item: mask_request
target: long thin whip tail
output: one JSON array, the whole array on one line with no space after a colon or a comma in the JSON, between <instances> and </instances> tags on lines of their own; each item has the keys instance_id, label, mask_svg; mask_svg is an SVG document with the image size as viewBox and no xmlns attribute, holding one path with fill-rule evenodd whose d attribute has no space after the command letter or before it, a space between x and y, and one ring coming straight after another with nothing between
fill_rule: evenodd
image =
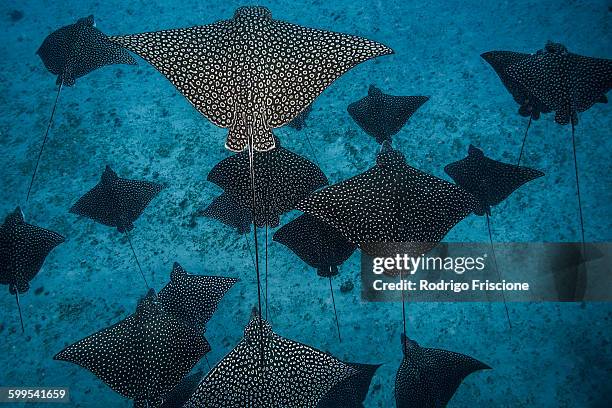
<instances>
[{"instance_id":1,"label":"long thin whip tail","mask_svg":"<svg viewBox=\"0 0 612 408\"><path fill-rule=\"evenodd\" d=\"M15 287L15 294L16 302L19 314L22 331L22 333L25 333L23 318L21 309L20 304L19 294L16 285Z\"/></svg>"},{"instance_id":2,"label":"long thin whip tail","mask_svg":"<svg viewBox=\"0 0 612 408\"><path fill-rule=\"evenodd\" d=\"M261 280L259 268L259 254L256 217L256 200L255 181L254 158L254 144L252 128L249 125L248 132L249 142L248 144L249 160L252 194L252 216L254 240L255 252L255 266L257 281L258 303L258 310L260 338L260 361L262 369L262 376L265 366L264 355L263 332L262 310L261 291Z\"/></svg>"},{"instance_id":3,"label":"long thin whip tail","mask_svg":"<svg viewBox=\"0 0 612 408\"><path fill-rule=\"evenodd\" d=\"M575 140L575 126L572 121L572 140L573 152L575 175L577 196L579 212L581 232L581 239L582 245L583 257L586 257L585 248L585 237L583 217L580 188L579 177L579 173L577 161L576 145Z\"/></svg>"},{"instance_id":4,"label":"long thin whip tail","mask_svg":"<svg viewBox=\"0 0 612 408\"><path fill-rule=\"evenodd\" d=\"M524 147L525 146L528 133L530 126L532 122L532 118L530 115L527 127L525 131L521 147L519 156L517 162L517 166L519 166L520 165L523 153Z\"/></svg>"},{"instance_id":5,"label":"long thin whip tail","mask_svg":"<svg viewBox=\"0 0 612 408\"><path fill-rule=\"evenodd\" d=\"M400 284L402 289L401 292L402 315L402 321L403 327L402 327L404 338L408 339L407 338L406 319L406 313L404 293L403 282L403 274L401 268L400 271ZM404 354L407 350L403 350Z\"/></svg>"},{"instance_id":6,"label":"long thin whip tail","mask_svg":"<svg viewBox=\"0 0 612 408\"><path fill-rule=\"evenodd\" d=\"M242 234L244 235L247 247L249 253L252 261L252 263L255 269L255 261L252 250L251 249L249 240L247 234Z\"/></svg>"},{"instance_id":7,"label":"long thin whip tail","mask_svg":"<svg viewBox=\"0 0 612 408\"><path fill-rule=\"evenodd\" d=\"M336 306L333 289L332 281L330 275L329 280L329 285L331 296L334 312L338 335L339 342L342 342L340 329L338 316Z\"/></svg>"},{"instance_id":8,"label":"long thin whip tail","mask_svg":"<svg viewBox=\"0 0 612 408\"><path fill-rule=\"evenodd\" d=\"M265 312L266 320L268 320L268 225L266 222L265 229Z\"/></svg>"},{"instance_id":9,"label":"long thin whip tail","mask_svg":"<svg viewBox=\"0 0 612 408\"><path fill-rule=\"evenodd\" d=\"M57 105L62 88L62 83L60 83L56 96L52 110L51 116L50 116L44 137L38 156L36 162L35 166L27 192L26 203L29 201L31 190L34 182L41 157L46 143L48 139L49 132L53 122L53 120L56 110Z\"/></svg>"},{"instance_id":10,"label":"long thin whip tail","mask_svg":"<svg viewBox=\"0 0 612 408\"><path fill-rule=\"evenodd\" d=\"M490 244L495 267L497 274L498 278L501 283L501 273L498 267L496 256L495 249L492 238L492 234L490 224L490 218L487 212L486 217L487 227L490 240ZM505 295L505 291L502 286L502 297L506 315L509 327L512 328L512 326L508 308Z\"/></svg>"},{"instance_id":11,"label":"long thin whip tail","mask_svg":"<svg viewBox=\"0 0 612 408\"><path fill-rule=\"evenodd\" d=\"M138 267L143 280L144 280L145 284L147 287L147 289L150 289L150 287L142 269L139 261L133 246L132 243L130 235L128 230L126 228L125 232L128 242Z\"/></svg>"}]
</instances>

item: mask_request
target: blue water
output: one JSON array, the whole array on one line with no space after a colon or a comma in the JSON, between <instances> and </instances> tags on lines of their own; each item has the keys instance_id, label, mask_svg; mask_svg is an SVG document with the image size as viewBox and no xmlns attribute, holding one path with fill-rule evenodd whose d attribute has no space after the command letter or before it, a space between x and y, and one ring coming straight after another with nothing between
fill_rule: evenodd
<instances>
[{"instance_id":1,"label":"blue water","mask_svg":"<svg viewBox=\"0 0 612 408\"><path fill-rule=\"evenodd\" d=\"M230 153L222 147L227 133L208 122L156 71L139 58L139 66L106 67L88 75L63 92L30 203L23 208L28 221L60 232L69 239L51 254L22 303L28 334L21 335L13 297L3 288L0 297L0 386L69 386L74 407L127 407L132 405L84 369L51 359L61 348L130 314L144 290L125 239L118 232L67 213L71 205L96 182L107 163L123 177L155 180L169 184L137 223L132 238L146 272L154 273L153 286L159 290L167 281L174 260L191 273L237 276L242 280L225 297L205 333L214 350L207 356L213 365L239 341L256 299L253 268L243 238L213 220L192 217L194 212L221 192L205 179L211 167ZM495 48L531 52L541 48L548 39L565 44L573 53L612 58L612 15L609 1L374 1L350 0L264 1L274 17L303 25L366 36L394 48L395 54L362 64L336 81L317 99L303 132L283 128L277 132L285 147L312 159L306 136L311 140L321 167L332 183L340 181L372 166L377 146L348 116L345 106L365 95L371 82L389 94L423 94L431 97L394 140L411 165L444 179L443 166L464 156L471 142L493 158L515 162L526 122L492 69L478 55ZM495 368L468 376L451 402L451 406L538 407L607 407L612 373L612 306L608 303L567 304L541 303L509 305L514 328L509 332L502 304L408 304L408 334L423 345L464 352ZM55 95L55 80L34 53L48 33L92 13L99 29L110 35L203 24L231 17L239 3L232 1L5 1L0 2L0 211L2 217L24 200L34 162ZM358 252L343 265L334 287L350 280L356 287L348 293L335 292L344 342L338 343L327 283L280 244L270 244L270 318L277 333L327 351L344 360L383 364L372 381L366 407L394 407L393 382L401 360L399 304L361 302ZM579 241L579 230L570 129L556 125L549 114L532 125L523 162L547 175L525 186L493 210L493 233L498 241ZM577 144L587 241L611 241L612 169L610 162L612 119L610 105L597 105L579 117ZM485 219L471 215L450 232L447 241L487 241ZM298 213L285 215L281 222L291 221Z\"/></svg>"}]
</instances>

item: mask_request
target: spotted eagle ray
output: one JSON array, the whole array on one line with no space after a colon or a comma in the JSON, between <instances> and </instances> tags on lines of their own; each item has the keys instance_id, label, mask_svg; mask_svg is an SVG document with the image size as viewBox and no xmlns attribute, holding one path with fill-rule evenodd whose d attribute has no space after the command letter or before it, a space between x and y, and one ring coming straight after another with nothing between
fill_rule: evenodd
<instances>
[{"instance_id":1,"label":"spotted eagle ray","mask_svg":"<svg viewBox=\"0 0 612 408\"><path fill-rule=\"evenodd\" d=\"M367 396L372 378L380 365L375 365L352 363L346 363L357 371L357 373L340 382L329 391L317 404L316 408L364 408L363 403Z\"/></svg>"},{"instance_id":2,"label":"spotted eagle ray","mask_svg":"<svg viewBox=\"0 0 612 408\"><path fill-rule=\"evenodd\" d=\"M132 180L121 178L107 165L99 183L79 199L70 209L70 213L86 217L104 225L117 228L120 233L125 233L129 244L143 279L148 288L148 284L133 247L130 236L130 232L134 227L133 223L137 220L154 197L165 187L161 184L145 181Z\"/></svg>"},{"instance_id":3,"label":"spotted eagle ray","mask_svg":"<svg viewBox=\"0 0 612 408\"><path fill-rule=\"evenodd\" d=\"M254 152L252 156L247 151L234 154L218 163L208 174L208 180L220 187L243 208L248 208L252 213L254 224L260 227L265 227L266 249L266 266L267 260L268 226L275 227L279 225L279 219L280 215L295 208L297 202L318 188L328 184L328 180L317 165L303 157L283 148L277 139L275 146L272 150L263 152ZM255 238L256 256L256 263L258 266L258 242ZM266 314L267 310L267 266L266 268ZM249 179L249 173L252 169L254 178Z\"/></svg>"},{"instance_id":4,"label":"spotted eagle ray","mask_svg":"<svg viewBox=\"0 0 612 408\"><path fill-rule=\"evenodd\" d=\"M509 51L493 51L482 54L483 58L491 64L506 87L521 106L519 113L537 120L541 113L555 112L555 121L563 126L571 122L573 128L578 122L578 113L586 111L596 103L607 103L606 93L612 88L612 60L588 57L570 53L564 45L548 41L544 49L532 54L528 54ZM527 135L526 131L519 157L519 165Z\"/></svg>"},{"instance_id":5,"label":"spotted eagle ray","mask_svg":"<svg viewBox=\"0 0 612 408\"><path fill-rule=\"evenodd\" d=\"M198 211L197 215L215 219L228 226L236 229L237 233L244 236L246 247L253 263L255 266L255 259L251 250L251 246L247 235L251 229L251 223L252 217L250 209L241 207L228 193L223 193L217 197L205 208Z\"/></svg>"},{"instance_id":6,"label":"spotted eagle ray","mask_svg":"<svg viewBox=\"0 0 612 408\"><path fill-rule=\"evenodd\" d=\"M391 49L379 43L356 36L309 28L273 19L270 11L263 6L239 7L232 18L208 25L113 37L111 40L141 56L163 74L195 108L217 126L229 129L225 145L228 149L239 152L248 147L253 210L257 208L254 167L254 151L269 151L277 145L271 130L290 122L336 79L354 66L375 57L394 53ZM253 211L255 261L258 289L258 307L261 318L261 303L258 243L255 211Z\"/></svg>"},{"instance_id":7,"label":"spotted eagle ray","mask_svg":"<svg viewBox=\"0 0 612 408\"><path fill-rule=\"evenodd\" d=\"M448 232L457 223L473 211L477 205L477 201L472 195L461 188L408 165L402 153L392 147L390 141L384 141L376 159L376 165L365 172L351 178L318 191L305 198L297 205L298 209L337 229L349 241L358 245L364 253L374 256L382 251L395 253L399 251L408 253L412 256L420 256L433 248ZM406 331L406 314L402 290L402 317L404 334ZM395 249L397 242L401 244Z\"/></svg>"},{"instance_id":8,"label":"spotted eagle ray","mask_svg":"<svg viewBox=\"0 0 612 408\"><path fill-rule=\"evenodd\" d=\"M262 227L266 225L273 227L279 226L279 216L293 209L298 202L312 192L328 184L328 180L319 167L307 159L283 148L277 140L275 149L265 152L255 152L253 158L253 168L255 175L255 197L256 207L254 211L257 226ZM252 199L253 190L249 179L250 163L249 154L245 152L240 152L229 157L218 163L210 172L207 179L223 189L242 208L253 210Z\"/></svg>"},{"instance_id":9,"label":"spotted eagle ray","mask_svg":"<svg viewBox=\"0 0 612 408\"><path fill-rule=\"evenodd\" d=\"M61 91L64 86L71 86L75 84L75 80L103 66L117 64L123 64L136 65L136 61L125 49L110 41L107 36L95 27L94 17L92 15L79 19L76 23L60 28L47 36L36 53L38 54L48 71L57 76L56 84L58 89L41 147L37 159L27 194L26 202L28 201L37 170L52 123Z\"/></svg>"},{"instance_id":10,"label":"spotted eagle ray","mask_svg":"<svg viewBox=\"0 0 612 408\"><path fill-rule=\"evenodd\" d=\"M224 193L217 197L205 208L197 212L198 215L210 218L215 219L228 226L236 229L239 234L246 234L250 232L251 222L251 211L247 208L241 207L228 193Z\"/></svg>"},{"instance_id":11,"label":"spotted eagle ray","mask_svg":"<svg viewBox=\"0 0 612 408\"><path fill-rule=\"evenodd\" d=\"M397 373L395 384L395 391L396 407L401 408L437 408L446 406L466 376L476 371L492 368L487 365L467 355L445 350L422 347L417 342L402 335L402 347L405 354Z\"/></svg>"},{"instance_id":12,"label":"spotted eagle ray","mask_svg":"<svg viewBox=\"0 0 612 408\"><path fill-rule=\"evenodd\" d=\"M385 94L373 85L371 85L368 91L368 95L360 100L350 104L347 109L348 112L355 122L369 135L375 138L378 143L381 144L399 132L408 120L429 98L425 96L397 96Z\"/></svg>"},{"instance_id":13,"label":"spotted eagle ray","mask_svg":"<svg viewBox=\"0 0 612 408\"><path fill-rule=\"evenodd\" d=\"M456 162L447 165L444 170L456 183L474 196L478 203L474 211L475 215L486 216L487 227L496 271L501 282L501 274L497 265L490 223L491 207L499 204L522 185L543 176L542 172L531 168L505 163L491 159L485 156L482 150L470 145L468 149L468 156ZM511 323L503 289L502 291L503 300L508 321L511 327Z\"/></svg>"},{"instance_id":14,"label":"spotted eagle ray","mask_svg":"<svg viewBox=\"0 0 612 408\"><path fill-rule=\"evenodd\" d=\"M523 153L523 149L532 120L539 120L541 113L550 113L551 109L538 98L526 87L509 75L508 70L510 66L530 57L530 54L508 51L491 51L481 54L481 57L490 64L497 74L505 87L510 93L519 105L518 114L524 117L530 117L524 134L523 141L517 163L519 166Z\"/></svg>"},{"instance_id":15,"label":"spotted eagle ray","mask_svg":"<svg viewBox=\"0 0 612 408\"><path fill-rule=\"evenodd\" d=\"M163 402L163 396L173 389L203 356L210 351L210 346L200 333L164 311L152 288L139 303L135 313L115 324L91 335L67 347L55 356L54 359L74 363L90 371L115 391L127 398L134 400L134 407L145 408L160 407Z\"/></svg>"},{"instance_id":16,"label":"spotted eagle ray","mask_svg":"<svg viewBox=\"0 0 612 408\"><path fill-rule=\"evenodd\" d=\"M138 34L110 37L110 40L138 54L162 73L197 110L217 126L230 129L225 146L234 151L243 151L249 143L249 128L252 132L254 150L265 151L275 147L272 129L288 124L337 78L353 67L372 58L393 53L391 49L381 44L361 37L304 27L274 19L267 7L239 7L231 20L224 20L208 25Z\"/></svg>"},{"instance_id":17,"label":"spotted eagle ray","mask_svg":"<svg viewBox=\"0 0 612 408\"><path fill-rule=\"evenodd\" d=\"M330 290L338 332L339 339L341 339L339 325L333 292L331 277L338 274L338 267L350 257L356 249L356 245L350 242L336 229L307 214L303 214L285 225L274 233L273 240L279 242L287 247L311 267L316 268L319 276L329 279Z\"/></svg>"},{"instance_id":18,"label":"spotted eagle ray","mask_svg":"<svg viewBox=\"0 0 612 408\"><path fill-rule=\"evenodd\" d=\"M200 382L204 376L203 371L198 371L187 376L163 398L164 401L161 408L182 408L187 401L195 391Z\"/></svg>"},{"instance_id":19,"label":"spotted eagle ray","mask_svg":"<svg viewBox=\"0 0 612 408\"><path fill-rule=\"evenodd\" d=\"M9 292L14 295L19 313L22 331L25 332L22 314L19 299L19 294L26 293L29 289L29 283L39 272L48 254L58 245L64 242L65 238L52 231L26 223L21 209L18 207L8 215L0 228L0 284L9 285Z\"/></svg>"},{"instance_id":20,"label":"spotted eagle ray","mask_svg":"<svg viewBox=\"0 0 612 408\"><path fill-rule=\"evenodd\" d=\"M608 103L606 94L612 87L612 60L584 56L572 53L563 45L549 41L543 50L537 52L508 65L505 70L505 75L514 82L519 84L551 110L555 112L555 122L562 125L571 123L572 131L572 143L581 234L581 240L584 251L585 241L583 215L579 183L579 174L576 154L575 127L578 123L578 114L587 110L597 103ZM519 157L519 165L527 134L526 132Z\"/></svg>"},{"instance_id":21,"label":"spotted eagle ray","mask_svg":"<svg viewBox=\"0 0 612 408\"><path fill-rule=\"evenodd\" d=\"M179 264L175 262L171 273L170 282L158 293L158 298L165 312L170 314L201 333L205 331L206 324L217 309L219 303L225 294L239 279L234 278L215 276L189 275Z\"/></svg>"},{"instance_id":22,"label":"spotted eagle ray","mask_svg":"<svg viewBox=\"0 0 612 408\"><path fill-rule=\"evenodd\" d=\"M357 370L328 354L303 344L282 337L273 332L270 324L255 315L245 329L243 340L218 363L202 381L185 407L190 408L206 407L211 408L256 407L313 407L338 384L353 375L358 374ZM259 363L259 352L262 345L267 363L264 369Z\"/></svg>"},{"instance_id":23,"label":"spotted eagle ray","mask_svg":"<svg viewBox=\"0 0 612 408\"><path fill-rule=\"evenodd\" d=\"M296 208L335 228L351 242L356 244L367 253L375 243L403 243L407 242L430 243L432 247L443 238L450 229L475 209L478 204L471 194L452 184L408 165L402 153L392 148L389 142L385 142L381 151L377 156L375 166L361 174L313 193L298 203Z\"/></svg>"},{"instance_id":24,"label":"spotted eagle ray","mask_svg":"<svg viewBox=\"0 0 612 408\"><path fill-rule=\"evenodd\" d=\"M308 105L303 111L290 122L286 125L296 130L302 130L306 125L306 120L312 110L312 105Z\"/></svg>"}]
</instances>

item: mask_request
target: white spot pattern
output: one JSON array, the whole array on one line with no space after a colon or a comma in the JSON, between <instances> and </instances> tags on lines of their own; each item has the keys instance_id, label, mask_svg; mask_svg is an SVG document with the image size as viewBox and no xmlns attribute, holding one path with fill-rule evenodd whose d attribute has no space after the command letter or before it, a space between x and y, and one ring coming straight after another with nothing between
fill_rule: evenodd
<instances>
[{"instance_id":1,"label":"white spot pattern","mask_svg":"<svg viewBox=\"0 0 612 408\"><path fill-rule=\"evenodd\" d=\"M520 83L555 112L555 121L562 125L572 122L575 126L578 122L578 113L585 111L598 102L603 103L607 102L606 94L612 87L612 60L588 57L570 53L563 45L549 42L543 50L529 56L508 67L508 73L511 78Z\"/></svg>"},{"instance_id":2,"label":"white spot pattern","mask_svg":"<svg viewBox=\"0 0 612 408\"><path fill-rule=\"evenodd\" d=\"M52 231L29 224L25 222L20 208L18 207L8 215L0 228L0 284L9 285L9 290L11 294L28 292L29 283L39 272L48 254L58 245L65 241L64 237Z\"/></svg>"},{"instance_id":3,"label":"white spot pattern","mask_svg":"<svg viewBox=\"0 0 612 408\"><path fill-rule=\"evenodd\" d=\"M263 330L263 337L260 333L260 320L255 316L245 329L244 339L226 356L219 362L203 380L185 408L242 408L246 407L261 408L314 408L322 397L326 395L336 384L357 373L355 369L330 355L308 346L282 337L273 332L268 322L262 320ZM263 372L260 365L261 342L263 338L264 362Z\"/></svg>"},{"instance_id":4,"label":"white spot pattern","mask_svg":"<svg viewBox=\"0 0 612 408\"><path fill-rule=\"evenodd\" d=\"M137 218L142 214L152 199L165 187L160 184L146 181L129 180L121 178L107 165L100 182L76 202L70 210L71 213L87 217L104 225L117 228L119 232L131 231Z\"/></svg>"},{"instance_id":5,"label":"white spot pattern","mask_svg":"<svg viewBox=\"0 0 612 408\"><path fill-rule=\"evenodd\" d=\"M162 305L165 312L170 314L196 330L200 333L204 332L207 323L217 309L218 304L226 293L239 279L234 278L215 276L205 276L188 274L179 264L175 262L171 275L171 280L159 293L158 298Z\"/></svg>"},{"instance_id":6,"label":"white spot pattern","mask_svg":"<svg viewBox=\"0 0 612 408\"><path fill-rule=\"evenodd\" d=\"M368 171L344 181L330 186L312 194L298 204L297 209L305 212L336 228L348 239L364 249L364 245L369 243L396 242L438 243L452 227L475 209L478 204L473 196L459 187L407 165L403 156L398 150L383 150L377 157L377 164Z\"/></svg>"},{"instance_id":7,"label":"white spot pattern","mask_svg":"<svg viewBox=\"0 0 612 408\"><path fill-rule=\"evenodd\" d=\"M232 151L243 151L248 143L248 128L252 129L254 150L265 151L272 149L276 144L270 129L286 125L308 106L333 81L354 66L369 59L394 52L386 46L360 37L303 27L273 19L269 10L264 7L242 7L237 9L232 19L220 21L209 25L139 34L110 37L112 41L140 55L171 81L198 111L218 126L230 129L226 145Z\"/></svg>"},{"instance_id":8,"label":"white spot pattern","mask_svg":"<svg viewBox=\"0 0 612 408\"><path fill-rule=\"evenodd\" d=\"M350 242L336 229L307 214L304 214L284 225L273 234L273 240L279 242L287 247L311 267L316 268L319 276L326 277L335 276L338 272L338 267L350 257L356 249L356 245Z\"/></svg>"},{"instance_id":9,"label":"white spot pattern","mask_svg":"<svg viewBox=\"0 0 612 408\"><path fill-rule=\"evenodd\" d=\"M508 67L530 57L530 54L521 53L509 51L492 51L481 54L481 57L493 67L503 84L513 97L515 101L520 105L518 111L521 116L530 117L535 120L539 119L541 113L548 113L552 110L545 105L531 92L520 83L512 78L508 72Z\"/></svg>"},{"instance_id":10,"label":"white spot pattern","mask_svg":"<svg viewBox=\"0 0 612 408\"><path fill-rule=\"evenodd\" d=\"M518 166L491 159L485 156L482 150L470 145L467 157L446 166L445 171L457 184L475 196L479 202L479 206L474 212L478 215L491 214L490 207L499 204L523 184L543 176L545 174L537 170L522 166Z\"/></svg>"},{"instance_id":11,"label":"white spot pattern","mask_svg":"<svg viewBox=\"0 0 612 408\"><path fill-rule=\"evenodd\" d=\"M142 406L157 407L162 404L162 397L176 386L201 358L210 351L210 347L202 335L165 312L155 297L155 293L151 290L147 296L141 300L135 313L114 325L89 336L67 347L55 356L55 360L68 361L88 369L115 391L123 396L134 400Z\"/></svg>"},{"instance_id":12,"label":"white spot pattern","mask_svg":"<svg viewBox=\"0 0 612 408\"><path fill-rule=\"evenodd\" d=\"M198 211L198 215L210 218L215 219L230 227L235 228L239 234L244 234L250 232L252 221L251 213L249 209L240 207L237 202L226 193L222 193L221 195L215 198L209 206L202 210Z\"/></svg>"}]
</instances>

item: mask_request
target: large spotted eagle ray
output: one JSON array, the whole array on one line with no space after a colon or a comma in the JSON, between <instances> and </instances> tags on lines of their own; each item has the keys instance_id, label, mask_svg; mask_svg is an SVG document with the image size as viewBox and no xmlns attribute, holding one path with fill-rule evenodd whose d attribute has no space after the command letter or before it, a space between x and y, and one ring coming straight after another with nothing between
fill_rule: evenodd
<instances>
[{"instance_id":1,"label":"large spotted eagle ray","mask_svg":"<svg viewBox=\"0 0 612 408\"><path fill-rule=\"evenodd\" d=\"M343 362L328 354L308 346L282 337L273 332L269 323L255 315L245 329L243 340L216 365L202 381L185 407L190 408L226 408L259 407L275 408L288 407L314 407L335 387L343 381L360 373L349 364ZM266 366L259 365L259 354L262 346L264 351Z\"/></svg>"},{"instance_id":2,"label":"large spotted eagle ray","mask_svg":"<svg viewBox=\"0 0 612 408\"><path fill-rule=\"evenodd\" d=\"M582 243L584 248L585 237L582 206L580 193L578 165L576 156L575 127L578 123L578 113L586 111L595 104L608 102L606 94L612 87L612 60L584 56L572 53L563 45L549 41L544 49L529 55L505 51L493 51L482 55L486 60L490 61L507 88L515 95L517 89L542 112L555 111L555 120L558 124L565 125L571 123L572 131L572 143ZM527 135L526 131L519 156L519 165Z\"/></svg>"},{"instance_id":3,"label":"large spotted eagle ray","mask_svg":"<svg viewBox=\"0 0 612 408\"><path fill-rule=\"evenodd\" d=\"M447 165L444 170L456 183L474 196L478 202L478 206L474 211L475 215L486 216L487 227L494 261L498 277L501 275L497 264L490 223L491 207L497 205L506 199L517 189L524 184L545 175L537 170L522 166L514 165L491 159L485 156L482 150L470 145L468 149L468 156L456 162ZM505 310L508 321L511 327L511 322L505 298L505 294L502 290Z\"/></svg>"},{"instance_id":4,"label":"large spotted eagle ray","mask_svg":"<svg viewBox=\"0 0 612 408\"><path fill-rule=\"evenodd\" d=\"M203 335L164 311L152 288L139 303L136 312L125 319L107 328L93 334L67 347L53 358L55 359L70 362L88 369L115 391L123 396L134 400L134 407L145 408L160 407L166 394L173 389L203 356L211 350Z\"/></svg>"},{"instance_id":5,"label":"large spotted eagle ray","mask_svg":"<svg viewBox=\"0 0 612 408\"><path fill-rule=\"evenodd\" d=\"M386 252L393 249L397 243L403 243L397 248L404 252L410 252L412 256L420 256L434 247L448 232L457 223L477 208L477 201L472 195L459 187L408 165L402 153L392 148L390 141L385 141L377 157L375 166L361 174L313 193L298 203L297 209L313 216L336 229L351 242L357 244L365 254L374 256L382 250ZM404 329L406 324L404 303L402 300L402 313Z\"/></svg>"},{"instance_id":6,"label":"large spotted eagle ray","mask_svg":"<svg viewBox=\"0 0 612 408\"><path fill-rule=\"evenodd\" d=\"M219 276L205 276L188 274L178 263L174 263L170 281L158 294L158 298L165 312L170 314L201 333L205 331L206 325L216 310L219 303L225 294L239 279Z\"/></svg>"},{"instance_id":7,"label":"large spotted eagle ray","mask_svg":"<svg viewBox=\"0 0 612 408\"><path fill-rule=\"evenodd\" d=\"M375 166L361 174L313 193L298 203L296 208L313 216L338 230L350 241L360 246L362 250L371 253L376 243L405 243L409 242L430 244L429 249L439 242L454 225L476 209L477 202L473 196L461 188L408 165L402 153L392 148L389 142L385 142L381 151L377 156Z\"/></svg>"},{"instance_id":8,"label":"large spotted eagle ray","mask_svg":"<svg viewBox=\"0 0 612 408\"><path fill-rule=\"evenodd\" d=\"M317 274L321 277L329 279L329 285L339 338L341 342L340 326L337 314L331 277L338 274L338 266L347 260L357 248L356 244L350 242L336 229L307 214L303 214L285 225L274 233L273 240L286 246L306 263L310 266L317 269Z\"/></svg>"},{"instance_id":9,"label":"large spotted eagle ray","mask_svg":"<svg viewBox=\"0 0 612 408\"><path fill-rule=\"evenodd\" d=\"M145 284L149 286L131 241L130 232L134 227L134 223L140 216L154 197L163 189L163 185L147 181L132 180L121 178L107 165L99 183L79 199L70 209L70 213L86 217L104 225L117 228L119 232L125 234Z\"/></svg>"},{"instance_id":10,"label":"large spotted eagle ray","mask_svg":"<svg viewBox=\"0 0 612 408\"><path fill-rule=\"evenodd\" d=\"M368 91L368 95L360 100L350 104L347 109L348 112L355 122L369 135L375 138L380 145L386 140L390 141L392 136L399 132L408 120L429 98L425 96L399 96L389 95L384 93L373 85L371 85Z\"/></svg>"},{"instance_id":11,"label":"large spotted eagle ray","mask_svg":"<svg viewBox=\"0 0 612 408\"><path fill-rule=\"evenodd\" d=\"M453 396L463 379L473 372L492 368L487 365L469 356L462 354L445 350L422 347L416 342L402 335L402 346L404 357L396 375L395 388L396 407L401 408L436 408L445 407Z\"/></svg>"},{"instance_id":12,"label":"large spotted eagle ray","mask_svg":"<svg viewBox=\"0 0 612 408\"><path fill-rule=\"evenodd\" d=\"M356 65L372 58L393 53L391 49L381 44L361 37L309 28L273 19L270 10L264 7L239 7L232 18L208 25L138 34L110 37L110 40L138 54L170 80L198 111L218 126L230 129L226 144L230 150L241 151L246 148L252 136L254 150L265 151L275 147L272 129L288 124L337 78Z\"/></svg>"},{"instance_id":13,"label":"large spotted eagle ray","mask_svg":"<svg viewBox=\"0 0 612 408\"><path fill-rule=\"evenodd\" d=\"M372 58L393 53L391 49L379 43L356 36L309 28L273 19L270 10L264 7L238 7L232 19L202 26L112 37L111 40L141 56L171 81L198 111L218 126L230 129L225 144L228 149L239 152L248 146L252 195L252 209L256 208L254 162L253 151L268 151L277 146L271 129L288 124L337 78L356 65ZM256 218L254 213L255 268L257 276L259 313L261 318L260 278Z\"/></svg>"},{"instance_id":14,"label":"large spotted eagle ray","mask_svg":"<svg viewBox=\"0 0 612 408\"><path fill-rule=\"evenodd\" d=\"M60 28L47 36L36 53L39 55L45 66L52 74L57 75L56 82L58 89L50 117L33 172L27 195L26 201L28 200L38 167L52 124L60 94L64 86L71 86L75 84L75 80L103 66L115 64L125 64L136 65L135 60L125 49L110 41L107 36L95 27L94 17L91 15L80 19L76 23Z\"/></svg>"},{"instance_id":15,"label":"large spotted eagle ray","mask_svg":"<svg viewBox=\"0 0 612 408\"><path fill-rule=\"evenodd\" d=\"M490 51L481 55L495 70L504 85L520 105L519 112L522 116L531 116L527 129L531 123L531 118L538 119L541 113L555 112L555 121L561 125L572 124L572 130L578 122L578 113L586 111L596 103L607 103L606 93L612 88L612 60L588 57L569 52L564 45L548 41L544 49L532 54L509 51ZM527 135L526 130L518 163L519 165Z\"/></svg>"},{"instance_id":16,"label":"large spotted eagle ray","mask_svg":"<svg viewBox=\"0 0 612 408\"><path fill-rule=\"evenodd\" d=\"M0 228L0 284L9 285L9 292L15 296L20 318L22 332L25 331L19 299L19 294L29 291L29 283L39 272L48 254L58 245L64 242L65 238L54 232L25 222L21 209L18 207L8 215Z\"/></svg>"}]
</instances>

